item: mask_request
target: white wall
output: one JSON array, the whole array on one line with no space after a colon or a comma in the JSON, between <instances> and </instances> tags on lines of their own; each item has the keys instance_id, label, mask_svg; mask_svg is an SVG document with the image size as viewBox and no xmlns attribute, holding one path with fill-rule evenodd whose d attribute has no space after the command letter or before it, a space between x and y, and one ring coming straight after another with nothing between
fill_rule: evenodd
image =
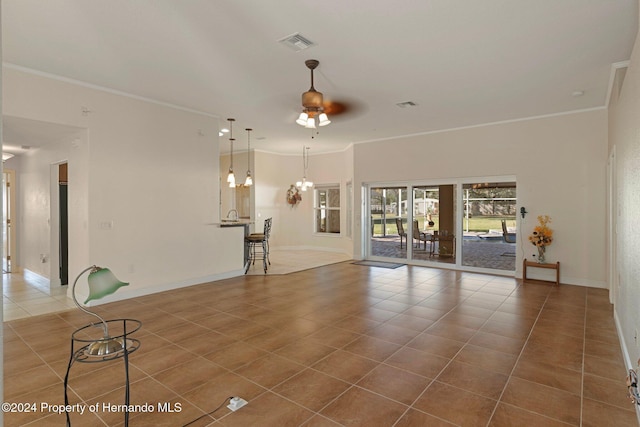
<instances>
[{"instance_id":1,"label":"white wall","mask_svg":"<svg viewBox=\"0 0 640 427\"><path fill-rule=\"evenodd\" d=\"M107 265L132 284L125 292L133 295L237 273L241 269L242 228L220 229L209 224L218 220L220 200L217 119L9 69L5 77L5 114L70 125L88 129L88 243L84 251L89 262ZM603 109L552 117L506 123L358 145L343 152L310 156L308 178L319 184L340 184L346 206L346 182L354 179L354 216L359 219L361 183L366 182L392 182L506 175L517 176L519 205L531 212L522 226L527 235L539 214L551 214L556 238L548 251L549 259L562 261L562 282L605 287L605 245L596 243L605 241L605 175L607 155L607 112ZM286 190L302 176L302 157L277 155L258 151L254 155L256 229L261 229L264 218L273 217L272 247L325 249L359 254L360 222L354 228L354 239L313 234L313 194L305 194L300 205L293 207L286 203ZM246 161L237 163L238 174L246 172ZM113 222L113 229L107 230L100 225ZM522 257L519 252L516 264L519 271ZM92 112L83 116L83 106ZM343 215L343 231L348 219Z\"/></svg>"},{"instance_id":2,"label":"white wall","mask_svg":"<svg viewBox=\"0 0 640 427\"><path fill-rule=\"evenodd\" d=\"M286 200L287 189L301 179L303 172L303 164L302 153L298 156L282 155L255 151L255 198L256 228L261 229L264 218L273 217L272 233L270 242L272 248L324 250L345 253L351 255L353 246L352 239L345 235L347 217L345 209L341 214L341 236L318 234L314 233L313 191L301 192L302 200L296 205L289 205ZM353 176L352 148L336 153L312 155L313 147L310 151L307 174L307 178L317 185L328 184L339 184L341 189L341 205L346 207L346 184Z\"/></svg>"},{"instance_id":3,"label":"white wall","mask_svg":"<svg viewBox=\"0 0 640 427\"><path fill-rule=\"evenodd\" d=\"M616 318L623 344L627 351L627 363L631 369L637 367L636 361L640 356L640 343L634 339L636 331L640 331L640 286L639 282L640 272L640 200L640 126L638 119L640 115L640 43L637 37L629 66L626 73L619 97L613 96L610 117L610 148L615 147L617 191L615 197L617 204L614 208L617 222L617 245L615 249L617 256L617 265L613 265L613 276L618 278L618 288L614 289L616 297L614 302Z\"/></svg>"},{"instance_id":4,"label":"white wall","mask_svg":"<svg viewBox=\"0 0 640 427\"><path fill-rule=\"evenodd\" d=\"M72 179L85 181L88 190L86 230L88 236L86 246L69 248L85 254L86 262L110 267L118 277L132 285L122 289L112 298L120 299L238 274L242 267L242 228L221 229L211 224L218 221L219 202L218 121L211 117L21 71L5 68L3 82L4 113L12 116L80 127L88 130L88 158L86 174ZM70 277L74 277L84 265L71 265ZM70 215L76 221L83 216L76 208ZM114 224L110 230L104 224ZM83 115L83 108L91 111Z\"/></svg>"},{"instance_id":5,"label":"white wall","mask_svg":"<svg viewBox=\"0 0 640 427\"><path fill-rule=\"evenodd\" d=\"M87 219L87 169L88 155L86 131L69 127L68 136L59 141L49 143L8 160L5 167L16 171L15 187L17 207L14 222L18 242L14 262L14 267L25 268L51 280L52 286L59 285L59 213L57 171L57 165L66 162L69 166L68 204L72 208L69 223L69 244L73 247L86 247L87 239L86 223ZM87 262L81 251L74 251L70 263L75 265ZM38 128L47 127L53 129L61 127L48 124L37 123Z\"/></svg>"},{"instance_id":6,"label":"white wall","mask_svg":"<svg viewBox=\"0 0 640 427\"><path fill-rule=\"evenodd\" d=\"M16 231L14 235L20 237L14 261L14 267L30 270L46 278L50 278L49 264L41 263L39 254L46 254L48 259L50 255L50 210L51 206L50 193L50 162L47 156L33 155L36 153L30 153L18 158L13 158L5 163L5 168L16 170L16 184L14 188L17 192L17 208L14 226ZM28 192L20 191L28 188Z\"/></svg>"},{"instance_id":7,"label":"white wall","mask_svg":"<svg viewBox=\"0 0 640 427\"><path fill-rule=\"evenodd\" d=\"M241 201L236 201L235 188L231 189L226 181L230 164L230 158L229 154L220 155L220 217L225 218L231 209L237 209L237 204ZM235 148L233 157L234 167L233 166L237 186L245 182L248 164L247 151L235 152ZM251 158L252 163L251 167L252 175L254 182L256 177L254 163L253 150ZM221 144L228 144L227 140L221 139ZM251 200L251 206L254 206L255 201ZM254 187L251 191L253 200Z\"/></svg>"},{"instance_id":8,"label":"white wall","mask_svg":"<svg viewBox=\"0 0 640 427\"><path fill-rule=\"evenodd\" d=\"M536 224L536 216L546 214L552 216L555 239L546 252L548 261L561 261L561 282L606 288L606 254L605 250L606 208L607 110L598 110L492 125L356 145L355 150L355 189L363 183L376 182L428 182L432 180L511 175L516 177L518 206L525 206L529 213L524 223L520 222L525 238L521 239L522 249L517 251L516 274L520 276L523 255L530 258L534 247L525 240ZM356 242L360 237L360 192L356 191L355 207L357 211Z\"/></svg>"}]
</instances>

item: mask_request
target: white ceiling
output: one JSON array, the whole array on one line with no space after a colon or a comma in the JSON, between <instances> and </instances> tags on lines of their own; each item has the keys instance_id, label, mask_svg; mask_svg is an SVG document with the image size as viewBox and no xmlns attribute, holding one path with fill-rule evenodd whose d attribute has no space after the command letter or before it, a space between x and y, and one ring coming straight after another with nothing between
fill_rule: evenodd
<instances>
[{"instance_id":1,"label":"white ceiling","mask_svg":"<svg viewBox=\"0 0 640 427\"><path fill-rule=\"evenodd\" d=\"M245 140L244 127L253 127L252 147L260 150L298 154L306 143L314 153L340 150L354 143L605 106L612 64L629 59L637 29L639 0L400 0L393 2L386 0L275 0L2 0L3 52L5 64L36 70L208 113L219 118L236 117L235 136L241 148ZM311 142L311 132L294 123L300 109L300 95L310 87L310 74L303 61L313 58L321 62L315 74L315 87L330 99L349 102L357 108L338 117ZM296 31L317 44L298 53L277 42ZM395 104L412 100L418 106L402 109ZM584 91L584 96L571 96L575 91Z\"/></svg>"}]
</instances>

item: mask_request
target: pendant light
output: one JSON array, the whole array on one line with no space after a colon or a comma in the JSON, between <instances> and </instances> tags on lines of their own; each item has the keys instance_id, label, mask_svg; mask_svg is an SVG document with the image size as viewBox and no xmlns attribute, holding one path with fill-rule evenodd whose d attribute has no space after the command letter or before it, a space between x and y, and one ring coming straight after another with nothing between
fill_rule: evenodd
<instances>
[{"instance_id":1,"label":"pendant light","mask_svg":"<svg viewBox=\"0 0 640 427\"><path fill-rule=\"evenodd\" d=\"M253 183L250 166L251 164L251 155L250 136L250 132L253 130L250 128L248 128L244 130L248 131L247 132L248 146L248 150L247 154L248 158L248 165L246 179L245 178L244 186L248 187L252 185Z\"/></svg>"},{"instance_id":2,"label":"pendant light","mask_svg":"<svg viewBox=\"0 0 640 427\"><path fill-rule=\"evenodd\" d=\"M302 191L306 191L312 187L313 187L313 182L306 180L306 174L308 166L308 151L311 147L303 147L303 177L301 181L296 182L296 187Z\"/></svg>"},{"instance_id":3,"label":"pendant light","mask_svg":"<svg viewBox=\"0 0 640 427\"><path fill-rule=\"evenodd\" d=\"M228 174L227 179L228 184L229 182L229 187L231 188L235 187L235 176L233 170L233 144L235 140L233 137L232 125L235 120L234 118L228 118L229 124L229 130L230 138L229 136L230 146L230 165Z\"/></svg>"}]
</instances>

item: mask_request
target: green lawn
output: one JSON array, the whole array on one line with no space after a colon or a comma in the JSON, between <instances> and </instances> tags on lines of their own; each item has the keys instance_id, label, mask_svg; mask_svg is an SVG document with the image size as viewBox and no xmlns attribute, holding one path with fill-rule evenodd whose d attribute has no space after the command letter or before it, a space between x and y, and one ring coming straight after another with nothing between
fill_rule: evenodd
<instances>
[{"instance_id":1,"label":"green lawn","mask_svg":"<svg viewBox=\"0 0 640 427\"><path fill-rule=\"evenodd\" d=\"M471 232L487 232L492 229L495 230L502 230L501 221L505 218L508 227L515 227L516 222L515 217L489 216L476 216L469 219L468 230ZM397 230L395 220L396 216L386 215L386 226L387 234L397 234ZM382 215L373 215L374 231L373 235L383 235L382 220ZM424 224L425 219L422 215L417 218L420 230L425 230ZM434 227L427 229L433 229L438 230L439 224L439 219L437 215L433 215L432 219L435 223ZM467 231L467 220L463 219L463 229ZM405 231L409 231L406 222L406 217L404 220Z\"/></svg>"}]
</instances>

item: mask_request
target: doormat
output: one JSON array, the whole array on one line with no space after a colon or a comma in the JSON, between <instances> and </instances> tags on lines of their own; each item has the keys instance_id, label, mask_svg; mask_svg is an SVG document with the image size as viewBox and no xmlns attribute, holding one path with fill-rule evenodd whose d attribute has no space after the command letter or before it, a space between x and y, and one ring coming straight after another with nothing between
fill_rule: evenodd
<instances>
[{"instance_id":1,"label":"doormat","mask_svg":"<svg viewBox=\"0 0 640 427\"><path fill-rule=\"evenodd\" d=\"M405 265L406 264L398 263L385 262L377 261L359 261L357 262L353 262L354 265L370 266L383 268L394 269Z\"/></svg>"},{"instance_id":2,"label":"doormat","mask_svg":"<svg viewBox=\"0 0 640 427\"><path fill-rule=\"evenodd\" d=\"M501 255L501 256L508 257L514 257L517 255L514 253L510 252L506 252Z\"/></svg>"}]
</instances>

